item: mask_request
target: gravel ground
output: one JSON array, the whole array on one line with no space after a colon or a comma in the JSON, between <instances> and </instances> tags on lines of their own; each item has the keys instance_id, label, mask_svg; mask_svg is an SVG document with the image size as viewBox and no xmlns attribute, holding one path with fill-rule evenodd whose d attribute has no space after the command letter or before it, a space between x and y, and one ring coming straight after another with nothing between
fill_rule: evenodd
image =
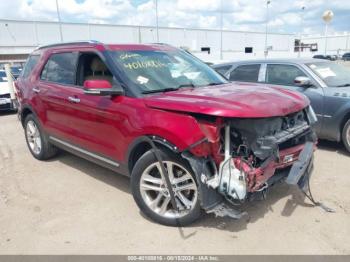
<instances>
[{"instance_id":1,"label":"gravel ground","mask_svg":"<svg viewBox=\"0 0 350 262\"><path fill-rule=\"evenodd\" d=\"M345 61L347 62L342 61L341 63L350 68L350 61Z\"/></svg>"},{"instance_id":2,"label":"gravel ground","mask_svg":"<svg viewBox=\"0 0 350 262\"><path fill-rule=\"evenodd\" d=\"M350 254L350 176L349 165L350 156L346 154L342 146L335 143L321 142L315 158L315 168L312 179L311 186L315 198L336 209L336 213L326 213L321 209L313 206L307 201L303 203L298 197L293 197L292 191L285 184L272 189L265 201L254 202L247 208L251 219L234 220L225 218L216 218L212 215L206 215L198 222L183 229L161 226L150 221L142 215L134 202L129 189L129 179L67 153L62 153L52 160L44 162L37 161L30 154L26 147L23 131L14 114L1 114L0 119L0 254L232 254Z\"/></svg>"}]
</instances>

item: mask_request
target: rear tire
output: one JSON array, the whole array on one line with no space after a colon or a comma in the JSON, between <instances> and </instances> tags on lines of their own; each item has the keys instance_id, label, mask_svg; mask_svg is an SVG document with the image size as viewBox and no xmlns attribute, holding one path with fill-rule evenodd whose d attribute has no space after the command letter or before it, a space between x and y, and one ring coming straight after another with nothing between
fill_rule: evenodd
<instances>
[{"instance_id":1,"label":"rear tire","mask_svg":"<svg viewBox=\"0 0 350 262\"><path fill-rule=\"evenodd\" d=\"M350 153L350 119L345 123L342 133L342 140L345 147L348 152Z\"/></svg>"},{"instance_id":2,"label":"rear tire","mask_svg":"<svg viewBox=\"0 0 350 262\"><path fill-rule=\"evenodd\" d=\"M39 122L33 114L29 114L25 119L24 126L25 136L28 147L31 153L36 159L41 160L46 160L51 158L56 155L58 151L56 147L49 143L48 139L41 127Z\"/></svg>"},{"instance_id":3,"label":"rear tire","mask_svg":"<svg viewBox=\"0 0 350 262\"><path fill-rule=\"evenodd\" d=\"M161 178L159 170L158 162L152 150L150 150L143 155L136 163L132 171L131 180L131 188L134 199L141 211L148 217L161 224L171 226L182 226L189 225L200 217L201 211L196 180L192 170L188 163L180 157L172 153L163 151L159 151L166 166L167 170L173 170L169 173L169 177L172 182L174 190L177 193L175 197L178 204L183 210L179 212L172 207L169 193L165 181ZM154 190L149 188L154 188Z\"/></svg>"}]
</instances>

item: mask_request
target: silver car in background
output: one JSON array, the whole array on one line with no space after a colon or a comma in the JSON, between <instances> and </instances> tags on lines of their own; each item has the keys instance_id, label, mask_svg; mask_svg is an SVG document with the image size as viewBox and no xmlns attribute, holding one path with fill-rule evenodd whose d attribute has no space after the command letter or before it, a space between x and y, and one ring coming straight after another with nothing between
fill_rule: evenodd
<instances>
[{"instance_id":1,"label":"silver car in background","mask_svg":"<svg viewBox=\"0 0 350 262\"><path fill-rule=\"evenodd\" d=\"M317 59L265 59L263 60L252 60L213 65L214 69L231 81L262 83L301 92L309 98L312 106L318 118L318 122L315 127L319 138L334 141L343 142L347 150L350 152L350 69L343 65L335 62Z\"/></svg>"},{"instance_id":2,"label":"silver car in background","mask_svg":"<svg viewBox=\"0 0 350 262\"><path fill-rule=\"evenodd\" d=\"M6 73L4 70L0 70L0 112L5 111L10 111L15 110L14 104L13 103L11 99L10 91L7 78Z\"/></svg>"}]
</instances>

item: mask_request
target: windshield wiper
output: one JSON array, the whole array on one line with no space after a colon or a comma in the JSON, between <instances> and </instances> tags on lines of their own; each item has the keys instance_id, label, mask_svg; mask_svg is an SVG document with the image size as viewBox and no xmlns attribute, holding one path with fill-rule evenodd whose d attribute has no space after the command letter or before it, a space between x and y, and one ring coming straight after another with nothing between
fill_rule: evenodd
<instances>
[{"instance_id":1,"label":"windshield wiper","mask_svg":"<svg viewBox=\"0 0 350 262\"><path fill-rule=\"evenodd\" d=\"M201 85L200 85L196 87L201 87L212 86L221 85L225 83L216 82L212 82L212 83Z\"/></svg>"},{"instance_id":2,"label":"windshield wiper","mask_svg":"<svg viewBox=\"0 0 350 262\"><path fill-rule=\"evenodd\" d=\"M337 87L349 87L350 85L350 83L345 83L347 84L337 85Z\"/></svg>"},{"instance_id":3,"label":"windshield wiper","mask_svg":"<svg viewBox=\"0 0 350 262\"><path fill-rule=\"evenodd\" d=\"M146 94L157 93L166 92L175 91L179 89L177 88L170 87L170 88L159 89L151 90L146 90L142 92L142 94Z\"/></svg>"},{"instance_id":4,"label":"windshield wiper","mask_svg":"<svg viewBox=\"0 0 350 262\"><path fill-rule=\"evenodd\" d=\"M192 87L196 87L193 83L189 83L187 84L182 84L177 87L179 88Z\"/></svg>"},{"instance_id":5,"label":"windshield wiper","mask_svg":"<svg viewBox=\"0 0 350 262\"><path fill-rule=\"evenodd\" d=\"M206 86L212 86L224 84L225 83L216 82L212 82L214 83L210 83Z\"/></svg>"},{"instance_id":6,"label":"windshield wiper","mask_svg":"<svg viewBox=\"0 0 350 262\"><path fill-rule=\"evenodd\" d=\"M143 94L149 94L154 93L167 92L179 90L179 89L187 87L196 87L193 83L189 83L187 84L182 84L178 86L175 88L176 87L171 87L162 89L150 90L146 90L141 93Z\"/></svg>"}]
</instances>

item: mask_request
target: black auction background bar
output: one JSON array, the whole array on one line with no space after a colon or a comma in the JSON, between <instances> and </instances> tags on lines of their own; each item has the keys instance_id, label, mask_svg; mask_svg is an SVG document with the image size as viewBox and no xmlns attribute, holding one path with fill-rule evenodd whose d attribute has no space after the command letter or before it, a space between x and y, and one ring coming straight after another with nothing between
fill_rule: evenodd
<instances>
[{"instance_id":1,"label":"black auction background bar","mask_svg":"<svg viewBox=\"0 0 350 262\"><path fill-rule=\"evenodd\" d=\"M248 262L252 261L263 262L350 262L350 255L0 255L0 262L60 262L96 262L94 261L103 262L128 261L169 261L173 262L178 261L186 262L187 261L228 262Z\"/></svg>"}]
</instances>

